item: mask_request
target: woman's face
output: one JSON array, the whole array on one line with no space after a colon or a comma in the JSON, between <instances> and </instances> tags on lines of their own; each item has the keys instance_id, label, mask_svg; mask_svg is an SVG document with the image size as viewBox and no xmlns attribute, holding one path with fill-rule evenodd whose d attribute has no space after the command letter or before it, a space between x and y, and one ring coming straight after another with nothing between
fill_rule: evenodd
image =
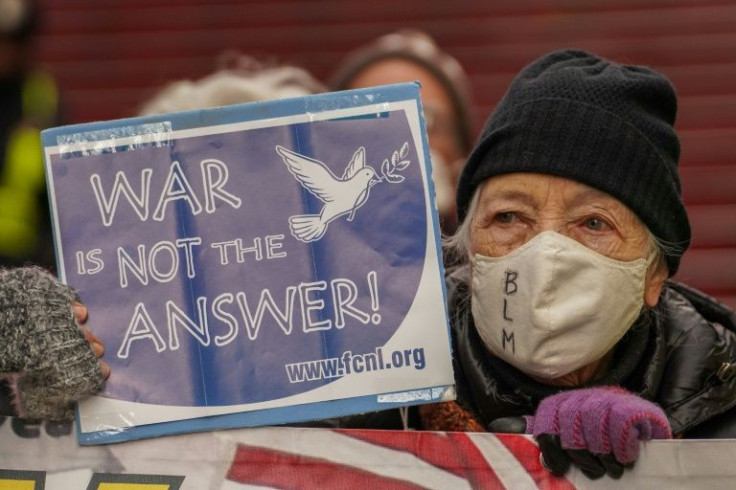
<instances>
[{"instance_id":1,"label":"woman's face","mask_svg":"<svg viewBox=\"0 0 736 490\"><path fill-rule=\"evenodd\" d=\"M581 183L563 178L533 173L514 173L492 177L482 184L479 204L471 222L470 239L470 252L492 257L504 256L519 247L538 234L544 231L554 231L566 236L607 257L621 261L630 261L647 256L651 246L648 232L637 216L622 203L609 195ZM657 302L662 285L667 276L666 267L659 266L648 278L645 290L645 302L653 307Z\"/></svg>"},{"instance_id":2,"label":"woman's face","mask_svg":"<svg viewBox=\"0 0 736 490\"><path fill-rule=\"evenodd\" d=\"M490 178L482 185L478 206L471 222L470 237L470 253L494 257L505 256L543 231L553 231L566 236L605 256L620 261L632 261L649 255L651 248L649 233L636 215L618 200L600 191L572 180L542 174L528 173L514 173ZM559 378L549 379L532 378L549 385L573 387L582 385L605 371L611 361L611 351L599 359ZM660 264L653 267L646 279L644 301L652 307L657 303L668 269Z\"/></svg>"}]
</instances>

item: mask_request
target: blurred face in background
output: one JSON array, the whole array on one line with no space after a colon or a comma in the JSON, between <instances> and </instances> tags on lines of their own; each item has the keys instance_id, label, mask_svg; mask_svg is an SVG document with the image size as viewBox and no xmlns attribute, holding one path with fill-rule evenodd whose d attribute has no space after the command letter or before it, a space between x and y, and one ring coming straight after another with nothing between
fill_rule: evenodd
<instances>
[{"instance_id":1,"label":"blurred face in background","mask_svg":"<svg viewBox=\"0 0 736 490\"><path fill-rule=\"evenodd\" d=\"M421 96L427 127L429 143L432 154L433 174L436 189L439 212L442 217L455 215L455 190L458 177L464 163L464 157L455 126L458 117L455 113L451 98L442 84L432 72L420 65L407 59L399 58L388 58L375 62L354 75L347 88L358 88L404 82L421 81Z\"/></svg>"}]
</instances>

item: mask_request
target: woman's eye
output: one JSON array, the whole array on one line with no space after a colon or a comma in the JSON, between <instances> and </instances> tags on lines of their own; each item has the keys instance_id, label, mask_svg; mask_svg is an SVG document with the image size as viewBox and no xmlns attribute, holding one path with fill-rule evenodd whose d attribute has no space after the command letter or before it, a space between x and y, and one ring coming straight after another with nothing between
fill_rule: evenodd
<instances>
[{"instance_id":1,"label":"woman's eye","mask_svg":"<svg viewBox=\"0 0 736 490\"><path fill-rule=\"evenodd\" d=\"M495 215L494 220L500 223L507 224L509 224L513 222L517 217L515 213L513 212L503 212Z\"/></svg>"},{"instance_id":2,"label":"woman's eye","mask_svg":"<svg viewBox=\"0 0 736 490\"><path fill-rule=\"evenodd\" d=\"M592 217L585 220L584 225L589 229L595 231L602 231L610 227L609 226L608 223L601 219L596 217Z\"/></svg>"}]
</instances>

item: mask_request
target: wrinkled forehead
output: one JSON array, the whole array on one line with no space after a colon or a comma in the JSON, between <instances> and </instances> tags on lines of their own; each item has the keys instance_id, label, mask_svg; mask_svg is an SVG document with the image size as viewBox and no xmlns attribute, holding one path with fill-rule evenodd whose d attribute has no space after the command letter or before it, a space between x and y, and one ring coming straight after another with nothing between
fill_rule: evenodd
<instances>
[{"instance_id":1,"label":"wrinkled forehead","mask_svg":"<svg viewBox=\"0 0 736 490\"><path fill-rule=\"evenodd\" d=\"M620 218L633 221L640 226L644 226L640 219L624 203L607 193L595 188L577 181L547 174L518 172L493 176L485 180L479 187L480 197L479 205L476 213L493 204L504 203L524 205L541 212L553 209L564 211L573 210L584 207L604 209Z\"/></svg>"}]
</instances>

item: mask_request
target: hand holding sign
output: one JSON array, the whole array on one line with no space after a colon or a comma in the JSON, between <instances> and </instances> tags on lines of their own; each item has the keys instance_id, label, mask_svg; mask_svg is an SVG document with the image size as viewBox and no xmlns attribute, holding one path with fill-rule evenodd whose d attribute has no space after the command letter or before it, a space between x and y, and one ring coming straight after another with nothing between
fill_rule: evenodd
<instances>
[{"instance_id":1,"label":"hand holding sign","mask_svg":"<svg viewBox=\"0 0 736 490\"><path fill-rule=\"evenodd\" d=\"M103 350L91 334L81 333L79 324L86 320L86 311L78 304L73 305L75 293L72 289L56 281L48 272L36 267L28 267L0 271L0 280L3 305L0 311L0 374L8 375L17 411L21 417L49 419L55 420L71 418L71 404L97 391L109 373L109 368L97 361Z\"/></svg>"}]
</instances>

